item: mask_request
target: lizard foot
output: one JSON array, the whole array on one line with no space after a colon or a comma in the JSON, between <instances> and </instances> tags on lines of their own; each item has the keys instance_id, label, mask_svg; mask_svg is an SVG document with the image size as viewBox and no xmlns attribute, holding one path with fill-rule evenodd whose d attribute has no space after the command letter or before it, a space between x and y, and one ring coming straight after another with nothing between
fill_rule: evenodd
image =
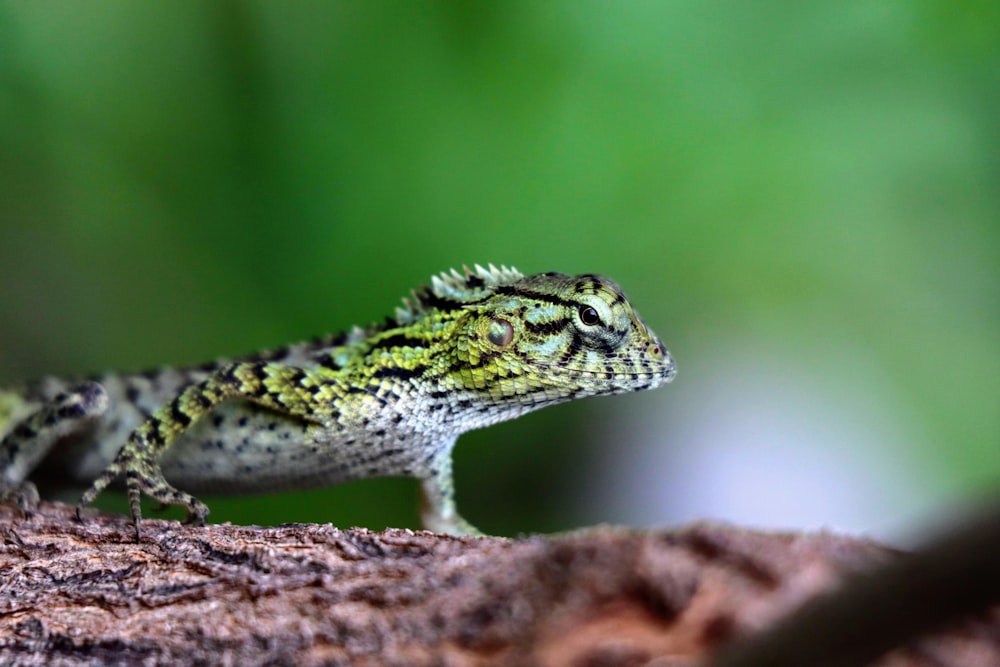
<instances>
[{"instance_id":1,"label":"lizard foot","mask_svg":"<svg viewBox=\"0 0 1000 667\"><path fill-rule=\"evenodd\" d=\"M203 525L209 513L208 507L192 495L175 488L164 478L158 462L151 456L142 453L136 454L123 449L112 464L97 478L80 499L77 510L79 514L81 508L91 503L103 489L115 479L121 476L125 478L131 516L135 527L136 541L140 539L141 507L141 497L143 493L157 501L161 506L180 505L184 507L187 513L186 523Z\"/></svg>"}]
</instances>

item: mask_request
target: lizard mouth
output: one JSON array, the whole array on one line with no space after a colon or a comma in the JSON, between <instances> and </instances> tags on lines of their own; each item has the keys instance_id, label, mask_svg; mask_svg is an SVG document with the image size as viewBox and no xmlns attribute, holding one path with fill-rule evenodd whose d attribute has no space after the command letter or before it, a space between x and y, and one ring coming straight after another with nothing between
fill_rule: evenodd
<instances>
[{"instance_id":1,"label":"lizard mouth","mask_svg":"<svg viewBox=\"0 0 1000 667\"><path fill-rule=\"evenodd\" d=\"M625 370L620 372L610 372L602 370L585 369L547 364L539 364L540 366L557 373L588 376L606 380L621 379L641 379L662 378L666 382L670 382L676 374L675 364L671 363L660 371Z\"/></svg>"}]
</instances>

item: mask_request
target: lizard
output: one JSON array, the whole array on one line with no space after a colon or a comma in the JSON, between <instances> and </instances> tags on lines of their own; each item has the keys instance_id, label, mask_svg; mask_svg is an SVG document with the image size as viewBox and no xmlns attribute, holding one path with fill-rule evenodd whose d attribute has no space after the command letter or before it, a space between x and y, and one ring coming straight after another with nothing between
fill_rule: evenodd
<instances>
[{"instance_id":1,"label":"lizard","mask_svg":"<svg viewBox=\"0 0 1000 667\"><path fill-rule=\"evenodd\" d=\"M385 322L245 356L184 368L167 367L136 374L105 374L74 382L50 377L0 392L0 501L30 511L40 499L30 476L88 485L77 506L78 513L111 483L123 480L137 540L139 536L143 493L164 505L181 505L192 523L203 524L210 510L191 493L244 494L317 487L380 476L416 477L421 483L421 522L426 529L455 536L482 534L457 512L452 475L452 449L461 433L518 417L526 412L579 398L657 388L675 378L675 362L660 340L644 323L615 281L593 274L571 276L553 272L525 276L512 267L488 265L441 273L406 299Z\"/></svg>"}]
</instances>

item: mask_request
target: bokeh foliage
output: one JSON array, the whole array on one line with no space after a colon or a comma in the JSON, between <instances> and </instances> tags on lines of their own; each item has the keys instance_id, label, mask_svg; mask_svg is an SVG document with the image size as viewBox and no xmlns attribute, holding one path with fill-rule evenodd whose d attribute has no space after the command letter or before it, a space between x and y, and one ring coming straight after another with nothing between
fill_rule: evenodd
<instances>
[{"instance_id":1,"label":"bokeh foliage","mask_svg":"<svg viewBox=\"0 0 1000 667\"><path fill-rule=\"evenodd\" d=\"M720 353L756 339L780 348L783 362L823 381L831 373L847 384L853 369L830 361L845 354L889 380L870 400L915 435L912 454L957 494L992 486L1000 476L1000 14L993 2L563 2L0 2L0 383L42 374L187 363L272 345L383 317L407 291L434 272L464 263L506 262L527 271L596 271L615 277L679 359L679 382L662 392L549 411L464 438L458 449L458 487L467 518L496 533L569 527L586 447L629 447L629 422L619 415L627 401L658 411ZM291 520L413 525L412 484L395 480L278 498L212 501L213 519L263 523ZM620 436L611 443L588 442L586 433L609 422Z\"/></svg>"}]
</instances>

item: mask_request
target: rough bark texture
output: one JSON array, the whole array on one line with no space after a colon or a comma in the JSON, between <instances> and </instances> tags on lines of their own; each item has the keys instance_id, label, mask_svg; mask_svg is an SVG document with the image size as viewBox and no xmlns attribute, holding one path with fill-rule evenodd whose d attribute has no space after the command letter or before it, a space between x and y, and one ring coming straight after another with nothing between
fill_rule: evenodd
<instances>
[{"instance_id":1,"label":"rough bark texture","mask_svg":"<svg viewBox=\"0 0 1000 667\"><path fill-rule=\"evenodd\" d=\"M90 512L78 523L71 507L44 503L37 514L25 519L12 510L0 508L0 663L32 665L120 664L343 665L502 665L595 667L617 665L693 665L736 637L755 634L842 578L899 559L898 553L870 541L827 534L764 533L724 526L700 525L664 532L635 532L603 527L557 537L459 539L403 530L340 530L327 525L291 525L271 528L219 525L197 528L156 520L144 521L142 543L134 543L131 524L124 517ZM1000 614L995 610L952 623L938 634L913 641L881 659L880 666L1000 665Z\"/></svg>"}]
</instances>

